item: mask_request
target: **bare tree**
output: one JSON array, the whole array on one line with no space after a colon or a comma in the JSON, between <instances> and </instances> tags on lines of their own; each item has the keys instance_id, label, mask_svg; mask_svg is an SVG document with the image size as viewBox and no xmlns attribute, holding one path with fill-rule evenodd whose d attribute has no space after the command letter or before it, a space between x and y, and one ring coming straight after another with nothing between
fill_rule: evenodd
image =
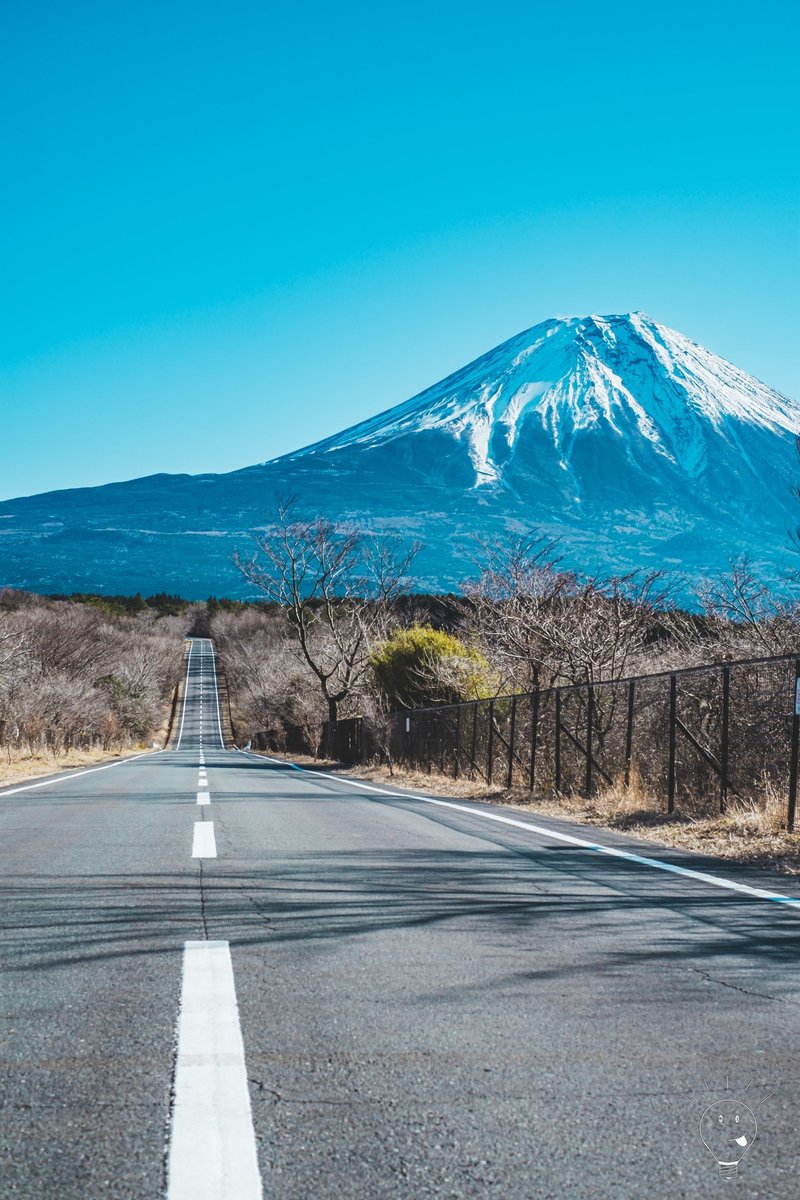
<instances>
[{"instance_id":1,"label":"bare tree","mask_svg":"<svg viewBox=\"0 0 800 1200\"><path fill-rule=\"evenodd\" d=\"M282 609L303 659L315 677L327 709L330 724L336 723L339 707L361 683L368 670L371 647L384 632L392 601L408 586L407 574L420 547L417 543L408 546L395 536L372 536L356 529L339 529L323 519L304 520L297 517L295 500L280 503L274 529L252 533L258 550L248 559L237 553L233 559L247 581Z\"/></svg>"},{"instance_id":2,"label":"bare tree","mask_svg":"<svg viewBox=\"0 0 800 1200\"><path fill-rule=\"evenodd\" d=\"M558 543L535 534L509 541L482 544L483 566L477 582L464 588L468 598L464 614L475 638L483 644L491 662L502 667L505 686L532 692L560 684L592 683L619 677L639 663L655 623L657 611L669 607L671 590L662 572L634 573L609 579L580 580L574 573L560 569Z\"/></svg>"},{"instance_id":3,"label":"bare tree","mask_svg":"<svg viewBox=\"0 0 800 1200\"><path fill-rule=\"evenodd\" d=\"M561 597L542 614L540 637L557 668L560 681L567 684L588 684L620 678L642 668L644 654L661 613L669 607L671 590L660 570L645 573L634 572L604 580L587 580L568 597Z\"/></svg>"},{"instance_id":4,"label":"bare tree","mask_svg":"<svg viewBox=\"0 0 800 1200\"><path fill-rule=\"evenodd\" d=\"M301 731L303 744L311 753L318 749L322 714L317 680L298 651L297 642L282 614L254 607L236 613L218 612L210 618L210 634L214 637L227 682L238 735L245 741L258 734L266 735L272 748L283 749L292 726Z\"/></svg>"},{"instance_id":5,"label":"bare tree","mask_svg":"<svg viewBox=\"0 0 800 1200\"><path fill-rule=\"evenodd\" d=\"M533 691L552 686L558 673L558 667L552 663L548 645L542 637L543 618L558 602L574 595L577 589L576 576L559 569L558 543L536 534L516 538L479 542L475 560L480 569L478 580L464 586L466 599L462 612L471 640L484 646L491 663L501 671L500 689Z\"/></svg>"},{"instance_id":6,"label":"bare tree","mask_svg":"<svg viewBox=\"0 0 800 1200\"><path fill-rule=\"evenodd\" d=\"M11 667L23 652L25 645L25 640L18 628L9 627L7 621L0 623L0 671Z\"/></svg>"},{"instance_id":7,"label":"bare tree","mask_svg":"<svg viewBox=\"0 0 800 1200\"><path fill-rule=\"evenodd\" d=\"M699 598L706 616L717 626L719 638L729 650L733 648L735 653L777 655L791 651L796 648L800 626L797 606L777 598L759 579L747 557L743 556L730 562L730 570L708 582L699 592Z\"/></svg>"}]
</instances>

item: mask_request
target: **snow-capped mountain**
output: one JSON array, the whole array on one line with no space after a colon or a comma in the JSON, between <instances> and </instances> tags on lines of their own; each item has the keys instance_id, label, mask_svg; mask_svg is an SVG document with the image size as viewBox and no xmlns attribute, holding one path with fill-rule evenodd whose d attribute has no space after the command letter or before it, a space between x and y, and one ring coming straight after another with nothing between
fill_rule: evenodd
<instances>
[{"instance_id":1,"label":"snow-capped mountain","mask_svg":"<svg viewBox=\"0 0 800 1200\"><path fill-rule=\"evenodd\" d=\"M566 564L586 573L605 573L659 565L697 578L725 568L729 558L747 552L765 580L776 584L789 557L788 532L800 519L790 488L800 473L794 446L800 431L800 406L689 339L639 313L620 316L551 319L513 338L418 396L307 448L225 476L157 476L104 487L51 493L0 504L0 582L46 590L173 590L187 595L242 594L242 585L229 560L234 546L247 550L248 530L269 525L277 497L296 494L307 514L398 530L424 542L417 587L451 591L474 571L474 535L492 536L535 529L560 538Z\"/></svg>"},{"instance_id":2,"label":"snow-capped mountain","mask_svg":"<svg viewBox=\"0 0 800 1200\"><path fill-rule=\"evenodd\" d=\"M351 445L380 445L404 433L444 429L466 445L476 473L476 485L500 480L526 422L538 425L551 436L561 466L569 472L572 449L580 432L605 430L627 441L631 448L643 440L656 453L694 477L704 469L708 447L704 434L709 423L718 433L726 423L739 422L777 433L800 434L800 407L674 330L660 325L638 312L625 317L587 317L548 321L517 336L406 403L286 458L329 452Z\"/></svg>"}]
</instances>

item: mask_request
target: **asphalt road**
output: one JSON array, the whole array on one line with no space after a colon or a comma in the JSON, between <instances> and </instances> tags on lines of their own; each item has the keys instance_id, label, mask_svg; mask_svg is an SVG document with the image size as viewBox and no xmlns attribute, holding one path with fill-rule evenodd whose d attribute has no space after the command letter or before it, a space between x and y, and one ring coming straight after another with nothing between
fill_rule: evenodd
<instances>
[{"instance_id":1,"label":"asphalt road","mask_svg":"<svg viewBox=\"0 0 800 1200\"><path fill-rule=\"evenodd\" d=\"M628 839L477 803L449 805L222 750L210 644L193 643L180 748L1 792L0 1196L89 1200L95 1197L246 1200L262 1194L283 1200L391 1197L549 1198L798 1197L799 1193L800 908L575 844L576 837L771 893L793 895L793 881L646 848ZM748 1142L736 1181L725 1181L700 1138L700 1115L711 1105L705 1128L718 1157L731 1154L738 1129Z\"/></svg>"}]
</instances>

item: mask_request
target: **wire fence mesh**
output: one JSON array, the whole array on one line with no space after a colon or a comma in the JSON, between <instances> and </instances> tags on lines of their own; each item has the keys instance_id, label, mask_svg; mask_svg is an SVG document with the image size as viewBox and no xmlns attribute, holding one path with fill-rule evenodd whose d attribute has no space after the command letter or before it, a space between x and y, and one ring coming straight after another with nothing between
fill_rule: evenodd
<instances>
[{"instance_id":1,"label":"wire fence mesh","mask_svg":"<svg viewBox=\"0 0 800 1200\"><path fill-rule=\"evenodd\" d=\"M800 654L744 660L524 694L396 712L379 721L354 716L323 727L303 747L313 753L323 750L350 765L383 757L415 770L486 782L536 795L591 794L612 787L636 788L651 806L701 816L724 811L732 801L758 803L767 793L784 798L787 829L794 830L798 779L798 751L800 743ZM284 748L300 750L299 734Z\"/></svg>"}]
</instances>

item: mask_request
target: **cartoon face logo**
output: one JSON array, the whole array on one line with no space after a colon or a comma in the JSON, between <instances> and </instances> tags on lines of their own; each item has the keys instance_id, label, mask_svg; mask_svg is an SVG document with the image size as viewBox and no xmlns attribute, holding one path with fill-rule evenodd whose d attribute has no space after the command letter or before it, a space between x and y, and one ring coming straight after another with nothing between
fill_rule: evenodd
<instances>
[{"instance_id":1,"label":"cartoon face logo","mask_svg":"<svg viewBox=\"0 0 800 1200\"><path fill-rule=\"evenodd\" d=\"M747 1105L735 1100L716 1101L707 1107L700 1118L700 1131L702 1140L719 1165L720 1173L723 1178L733 1178L738 1172L738 1164L750 1148L757 1135L757 1123L754 1113Z\"/></svg>"}]
</instances>

